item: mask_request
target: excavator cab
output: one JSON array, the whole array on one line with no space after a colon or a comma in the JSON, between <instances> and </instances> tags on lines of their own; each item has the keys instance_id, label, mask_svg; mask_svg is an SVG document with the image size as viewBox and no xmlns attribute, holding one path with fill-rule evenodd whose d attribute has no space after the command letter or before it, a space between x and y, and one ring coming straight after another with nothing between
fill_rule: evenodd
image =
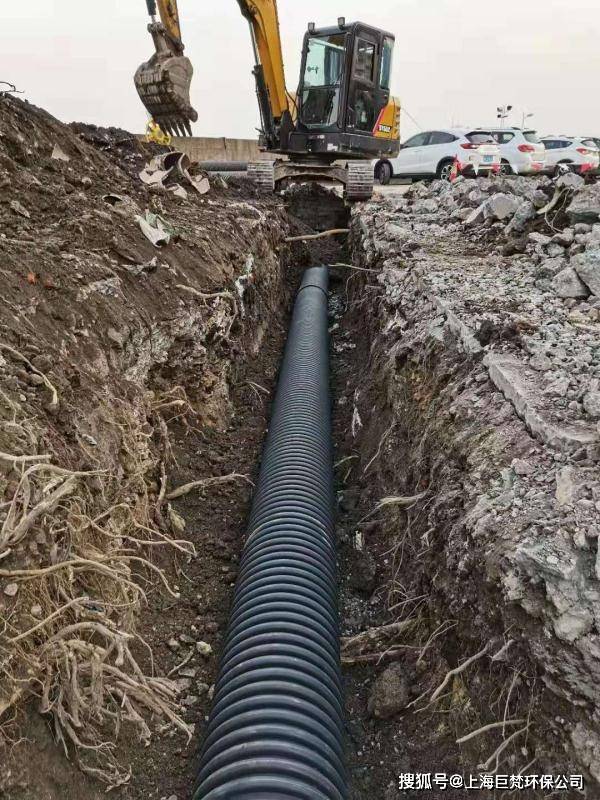
<instances>
[{"instance_id":1,"label":"excavator cab","mask_svg":"<svg viewBox=\"0 0 600 800\"><path fill-rule=\"evenodd\" d=\"M348 24L340 18L337 26L319 29L310 23L304 42L300 82L297 98L297 129L290 134L288 146L291 152L317 154L332 161L342 158L372 158L397 155L399 148L399 104L390 95L392 63L395 40L393 35L359 22Z\"/></svg>"}]
</instances>

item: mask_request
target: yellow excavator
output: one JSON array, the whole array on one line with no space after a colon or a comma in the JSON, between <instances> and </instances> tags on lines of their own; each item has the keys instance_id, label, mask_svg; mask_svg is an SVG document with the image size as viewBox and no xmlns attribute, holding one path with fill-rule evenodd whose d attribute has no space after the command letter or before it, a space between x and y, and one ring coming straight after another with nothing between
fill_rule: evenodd
<instances>
[{"instance_id":1,"label":"yellow excavator","mask_svg":"<svg viewBox=\"0 0 600 800\"><path fill-rule=\"evenodd\" d=\"M249 24L255 60L254 74L261 120L259 143L262 151L287 158L261 161L249 165L249 174L261 188L272 191L290 180L325 180L342 183L347 200L369 199L373 192L373 159L394 157L399 153L400 133L400 103L390 92L395 37L391 34L360 22L347 24L341 16L333 27L320 28L310 22L304 39L300 80L296 95L286 89L281 40L276 0L236 0ZM177 0L145 0L151 20L148 27L156 49L151 59L140 66L135 75L135 83L139 96L155 123L168 134L191 135L191 124L199 118L190 101L190 88L193 72L192 62L185 56Z\"/></svg>"}]
</instances>

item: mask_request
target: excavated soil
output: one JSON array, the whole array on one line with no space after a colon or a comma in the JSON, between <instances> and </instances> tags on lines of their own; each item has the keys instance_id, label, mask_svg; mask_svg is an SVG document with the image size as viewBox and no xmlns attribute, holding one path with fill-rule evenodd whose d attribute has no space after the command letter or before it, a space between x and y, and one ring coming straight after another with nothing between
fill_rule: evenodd
<instances>
[{"instance_id":1,"label":"excavated soil","mask_svg":"<svg viewBox=\"0 0 600 800\"><path fill-rule=\"evenodd\" d=\"M512 346L527 327L477 325L477 352L464 313L488 313L481 299L457 303L449 275L468 265L475 286L491 278L484 259L498 247L494 229L458 244L442 222L398 201L373 202L353 210L352 235L288 244L285 237L348 226L350 214L338 196L317 188L295 187L276 198L258 197L246 181L215 179L205 196L183 181L187 197L141 183L137 173L159 151L121 130L62 125L39 109L6 97L0 101L0 461L0 757L0 797L9 800L97 800L107 791L129 800L186 800L191 797L198 752L213 685L291 304L303 267L333 263L331 304L333 417L336 466L344 674L348 711L348 759L352 800L411 798L581 797L580 793L398 787L399 775L454 775L593 772L596 767L591 706L561 692L560 648L550 632L547 577L515 570L510 547L523 508L539 514L541 493L554 490L554 469L571 465L540 447L483 366L483 347ZM158 216L171 241L156 248L142 232ZM552 475L552 486L521 487L539 466ZM522 268L508 257L495 265L502 277ZM460 745L456 740L491 723L496 726ZM587 800L597 797L588 774ZM580 455L577 468L595 471ZM516 311L507 295L506 316Z\"/></svg>"}]
</instances>

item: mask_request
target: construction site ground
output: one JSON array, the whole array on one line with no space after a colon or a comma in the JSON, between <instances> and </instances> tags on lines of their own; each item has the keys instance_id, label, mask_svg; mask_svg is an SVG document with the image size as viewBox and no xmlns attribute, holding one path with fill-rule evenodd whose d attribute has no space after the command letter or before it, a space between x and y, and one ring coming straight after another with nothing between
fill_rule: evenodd
<instances>
[{"instance_id":1,"label":"construction site ground","mask_svg":"<svg viewBox=\"0 0 600 800\"><path fill-rule=\"evenodd\" d=\"M600 513L598 422L600 418L600 196L594 181L511 177L391 187L351 209L324 187L291 187L272 197L260 196L244 178L211 177L206 194L193 167L151 186L138 175L161 150L119 130L64 124L17 98L0 100L0 668L0 797L9 800L97 800L108 791L125 800L187 800L192 796L197 757L211 696L294 292L304 267L325 262L331 266L332 383L343 661L347 703L348 763L352 800L408 798L600 797L598 520ZM584 775L586 790L519 788L517 779L532 775ZM506 789L466 789L464 780L483 774L514 775L518 784ZM434 775L460 776L464 784L413 786ZM289 239L347 226L349 234L301 241Z\"/></svg>"}]
</instances>

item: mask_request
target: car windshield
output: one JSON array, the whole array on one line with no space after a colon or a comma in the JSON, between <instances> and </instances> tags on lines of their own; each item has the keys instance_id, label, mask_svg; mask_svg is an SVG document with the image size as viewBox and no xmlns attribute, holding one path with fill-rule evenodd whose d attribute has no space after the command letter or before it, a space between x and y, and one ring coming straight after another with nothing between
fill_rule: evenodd
<instances>
[{"instance_id":1,"label":"car windshield","mask_svg":"<svg viewBox=\"0 0 600 800\"><path fill-rule=\"evenodd\" d=\"M496 143L493 137L489 133L479 132L473 132L466 135L466 138L473 144L494 144Z\"/></svg>"},{"instance_id":2,"label":"car windshield","mask_svg":"<svg viewBox=\"0 0 600 800\"><path fill-rule=\"evenodd\" d=\"M582 144L586 147L595 148L597 149L597 145L595 141L592 139L584 139L586 140L582 140Z\"/></svg>"},{"instance_id":3,"label":"car windshield","mask_svg":"<svg viewBox=\"0 0 600 800\"><path fill-rule=\"evenodd\" d=\"M530 143L537 144L542 143L536 131L523 131L523 135L526 141Z\"/></svg>"}]
</instances>

